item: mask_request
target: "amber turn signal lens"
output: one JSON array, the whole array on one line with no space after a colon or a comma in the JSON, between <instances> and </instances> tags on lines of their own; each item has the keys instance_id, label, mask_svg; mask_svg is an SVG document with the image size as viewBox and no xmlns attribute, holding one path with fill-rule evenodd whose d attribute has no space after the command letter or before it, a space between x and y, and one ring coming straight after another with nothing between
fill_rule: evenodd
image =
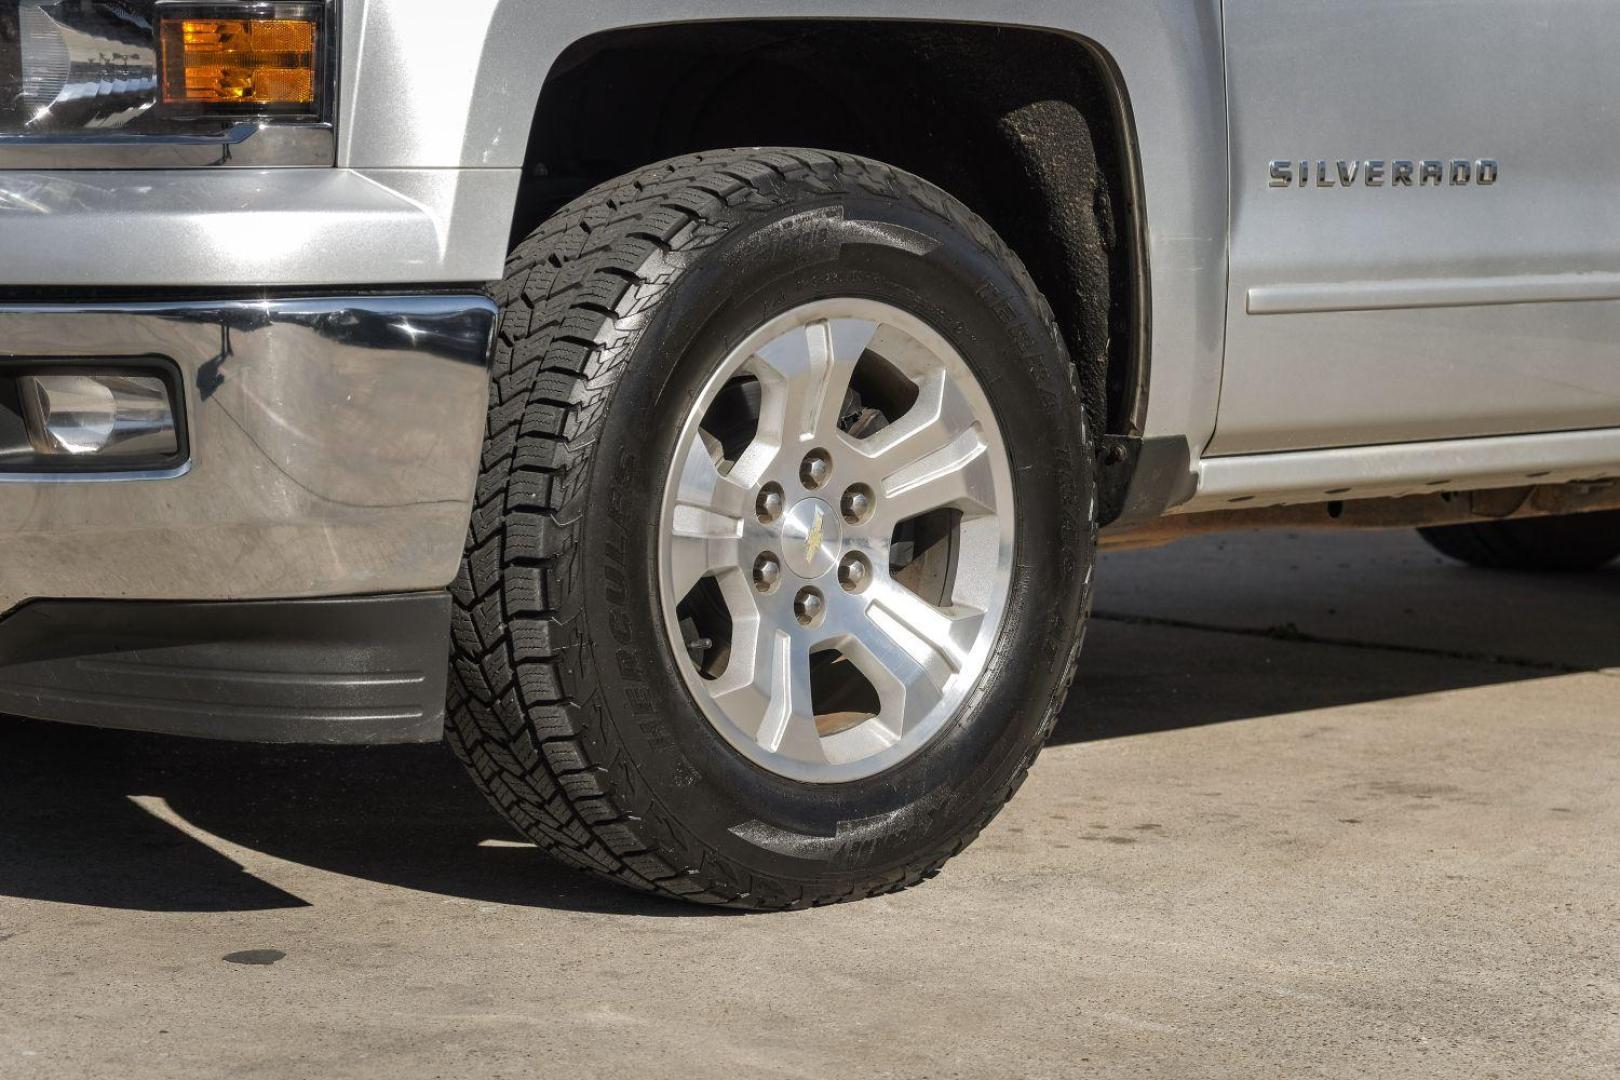
<instances>
[{"instance_id":1,"label":"amber turn signal lens","mask_svg":"<svg viewBox=\"0 0 1620 1080\"><path fill-rule=\"evenodd\" d=\"M173 18L161 22L162 73L162 99L165 105L212 107L241 107L237 111L303 111L314 107L317 95L317 21L301 19Z\"/></svg>"}]
</instances>

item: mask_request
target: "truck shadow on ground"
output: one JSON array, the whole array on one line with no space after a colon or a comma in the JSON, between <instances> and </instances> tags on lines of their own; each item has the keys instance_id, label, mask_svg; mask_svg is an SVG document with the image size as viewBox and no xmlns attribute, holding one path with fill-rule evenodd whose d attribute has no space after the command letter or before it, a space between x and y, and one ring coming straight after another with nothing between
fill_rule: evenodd
<instances>
[{"instance_id":1,"label":"truck shadow on ground","mask_svg":"<svg viewBox=\"0 0 1620 1080\"><path fill-rule=\"evenodd\" d=\"M346 876L477 901L588 911L689 916L701 910L618 889L552 863L518 841L468 784L443 746L356 748L267 747L131 734L0 718L0 895L133 910L219 912L302 907L309 902L245 871L229 853L233 846ZM1212 631L1157 621L1105 616L1093 623L1075 688L1052 739L1054 744L1146 735L1166 730L1558 675L1558 665L1499 661L1427 651L1301 641L1297 633L1250 629ZM1545 589L1545 611L1525 610L1523 597L1506 632L1571 617L1571 605L1592 605L1582 616L1607 621L1620 607L1620 575L1606 575L1600 586L1563 584ZM1581 667L1620 667L1620 633L1600 658ZM1363 603L1373 605L1403 602L1369 584ZM1434 640L1441 641L1454 612L1437 613ZM1478 579L1461 571L1457 588L1474 588Z\"/></svg>"}]
</instances>

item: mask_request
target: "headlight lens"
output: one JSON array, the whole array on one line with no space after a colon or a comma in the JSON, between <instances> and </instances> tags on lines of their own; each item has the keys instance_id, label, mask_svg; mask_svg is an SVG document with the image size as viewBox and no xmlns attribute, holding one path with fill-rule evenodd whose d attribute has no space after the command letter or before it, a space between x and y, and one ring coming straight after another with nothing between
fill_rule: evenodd
<instances>
[{"instance_id":1,"label":"headlight lens","mask_svg":"<svg viewBox=\"0 0 1620 1080\"><path fill-rule=\"evenodd\" d=\"M280 123L328 123L331 111L332 44L326 0L198 3L178 0L0 0L0 135L208 134L253 117ZM7 37L15 41L13 58L6 59Z\"/></svg>"},{"instance_id":2,"label":"headlight lens","mask_svg":"<svg viewBox=\"0 0 1620 1080\"><path fill-rule=\"evenodd\" d=\"M21 130L45 132L123 127L149 110L156 97L156 52L148 24L133 12L110 4L81 5L62 0L22 0L18 14L20 24Z\"/></svg>"}]
</instances>

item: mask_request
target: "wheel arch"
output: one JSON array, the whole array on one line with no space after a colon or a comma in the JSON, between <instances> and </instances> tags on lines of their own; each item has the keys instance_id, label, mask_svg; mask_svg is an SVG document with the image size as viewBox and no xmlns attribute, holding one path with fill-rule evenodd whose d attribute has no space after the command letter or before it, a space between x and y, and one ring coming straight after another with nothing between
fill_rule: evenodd
<instances>
[{"instance_id":1,"label":"wheel arch","mask_svg":"<svg viewBox=\"0 0 1620 1080\"><path fill-rule=\"evenodd\" d=\"M523 176L513 220L514 243L564 202L601 181L666 157L727 146L792 145L862 154L905 168L946 189L983 215L1021 257L1053 307L1080 375L1109 490L1123 491L1145 419L1149 384L1149 272L1141 179L1130 103L1120 72L1107 52L1091 40L1063 32L957 23L853 20L735 20L613 29L579 38L562 51L541 87L526 147Z\"/></svg>"}]
</instances>

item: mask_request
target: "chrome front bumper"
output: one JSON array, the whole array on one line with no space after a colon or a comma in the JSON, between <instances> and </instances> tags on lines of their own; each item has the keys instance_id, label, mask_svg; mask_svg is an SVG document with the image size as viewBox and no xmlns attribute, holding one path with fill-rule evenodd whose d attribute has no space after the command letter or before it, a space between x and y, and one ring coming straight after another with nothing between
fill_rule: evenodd
<instances>
[{"instance_id":1,"label":"chrome front bumper","mask_svg":"<svg viewBox=\"0 0 1620 1080\"><path fill-rule=\"evenodd\" d=\"M34 598L234 600L352 595L442 588L454 578L462 551L480 455L496 307L482 295L457 295L69 305L0 305L0 368L21 359L161 356L179 365L185 390L191 460L171 472L72 477L64 474L0 474L0 615Z\"/></svg>"}]
</instances>

